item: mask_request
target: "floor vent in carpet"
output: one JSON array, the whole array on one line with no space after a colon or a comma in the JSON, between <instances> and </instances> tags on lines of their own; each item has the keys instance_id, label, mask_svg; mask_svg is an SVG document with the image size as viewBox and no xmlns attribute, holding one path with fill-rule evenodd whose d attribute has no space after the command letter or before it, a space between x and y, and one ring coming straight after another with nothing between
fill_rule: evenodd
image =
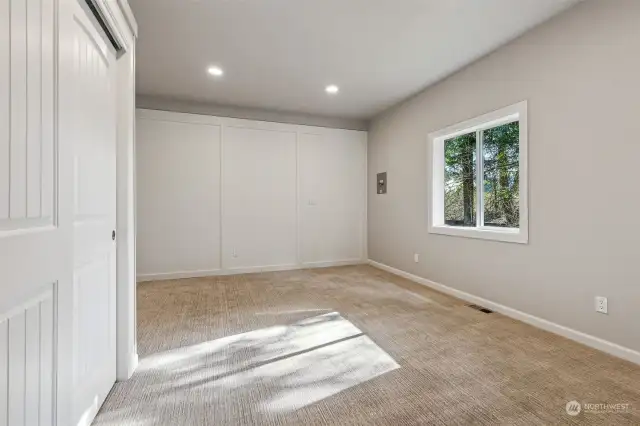
<instances>
[{"instance_id":1,"label":"floor vent in carpet","mask_svg":"<svg viewBox=\"0 0 640 426\"><path fill-rule=\"evenodd\" d=\"M467 306L478 311L488 314L493 313L493 311L487 308L485 308L481 306L473 304L467 305Z\"/></svg>"}]
</instances>

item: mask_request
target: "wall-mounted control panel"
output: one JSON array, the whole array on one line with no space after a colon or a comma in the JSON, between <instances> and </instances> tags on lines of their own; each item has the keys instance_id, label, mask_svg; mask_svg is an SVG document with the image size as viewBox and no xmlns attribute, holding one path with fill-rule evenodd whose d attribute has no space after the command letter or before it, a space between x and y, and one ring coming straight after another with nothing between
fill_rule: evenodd
<instances>
[{"instance_id":1,"label":"wall-mounted control panel","mask_svg":"<svg viewBox=\"0 0 640 426\"><path fill-rule=\"evenodd\" d=\"M387 172L377 173L376 187L377 185L377 194L386 194L387 192Z\"/></svg>"}]
</instances>

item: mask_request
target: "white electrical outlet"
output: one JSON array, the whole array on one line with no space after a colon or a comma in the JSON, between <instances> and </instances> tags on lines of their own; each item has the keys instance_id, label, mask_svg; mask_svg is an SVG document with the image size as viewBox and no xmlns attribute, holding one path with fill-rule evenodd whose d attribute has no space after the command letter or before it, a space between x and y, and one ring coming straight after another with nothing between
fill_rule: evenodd
<instances>
[{"instance_id":1,"label":"white electrical outlet","mask_svg":"<svg viewBox=\"0 0 640 426\"><path fill-rule=\"evenodd\" d=\"M600 313L607 314L608 312L607 302L607 298L598 296L595 299L596 311Z\"/></svg>"},{"instance_id":2,"label":"white electrical outlet","mask_svg":"<svg viewBox=\"0 0 640 426\"><path fill-rule=\"evenodd\" d=\"M415 263L419 263L419 255L418 253L414 253L414 261Z\"/></svg>"}]
</instances>

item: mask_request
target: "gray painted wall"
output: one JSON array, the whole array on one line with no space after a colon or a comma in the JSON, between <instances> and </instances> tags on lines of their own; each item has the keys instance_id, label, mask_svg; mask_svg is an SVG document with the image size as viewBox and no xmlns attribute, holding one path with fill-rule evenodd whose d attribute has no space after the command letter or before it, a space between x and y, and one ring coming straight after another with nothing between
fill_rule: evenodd
<instances>
[{"instance_id":1,"label":"gray painted wall","mask_svg":"<svg viewBox=\"0 0 640 426\"><path fill-rule=\"evenodd\" d=\"M640 351L640 167L640 0L587 0L420 94L383 113L372 122L369 132L369 255L371 259L554 322ZM526 99L529 103L529 245L522 245L427 234L427 181L426 146L428 133ZM375 173L388 171L388 195L375 195ZM595 295L608 297L609 315L595 313ZM413 263L413 252L420 253L420 264Z\"/></svg>"},{"instance_id":2,"label":"gray painted wall","mask_svg":"<svg viewBox=\"0 0 640 426\"><path fill-rule=\"evenodd\" d=\"M226 117L292 124L305 125L352 130L368 130L368 121L360 120L327 117L296 113L250 108L204 103L185 101L162 97L142 95L138 94L136 98L136 107L148 109Z\"/></svg>"}]
</instances>

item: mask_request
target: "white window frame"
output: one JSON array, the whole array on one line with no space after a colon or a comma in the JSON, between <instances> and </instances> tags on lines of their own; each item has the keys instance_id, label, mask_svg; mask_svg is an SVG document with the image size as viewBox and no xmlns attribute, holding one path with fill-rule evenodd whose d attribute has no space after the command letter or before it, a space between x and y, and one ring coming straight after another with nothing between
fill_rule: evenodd
<instances>
[{"instance_id":1,"label":"white window frame","mask_svg":"<svg viewBox=\"0 0 640 426\"><path fill-rule=\"evenodd\" d=\"M430 190L428 196L429 204L428 233L525 244L528 243L528 180L527 157L528 147L527 100L493 112L453 125L439 131L430 133L428 137L428 157ZM444 219L444 141L453 137L465 134L484 130L516 121L519 123L519 228L504 228L483 226L484 207L483 202L483 179L479 180L477 184L478 193L476 198L477 220L477 227L446 226ZM483 177L482 144L482 137L477 142L477 177Z\"/></svg>"}]
</instances>

